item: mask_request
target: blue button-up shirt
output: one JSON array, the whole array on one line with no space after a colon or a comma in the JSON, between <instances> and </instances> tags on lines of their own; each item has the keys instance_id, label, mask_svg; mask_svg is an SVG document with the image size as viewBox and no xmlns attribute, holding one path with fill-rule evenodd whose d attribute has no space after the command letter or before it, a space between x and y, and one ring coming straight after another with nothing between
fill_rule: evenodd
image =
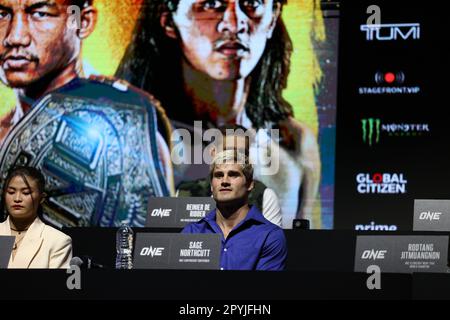
<instances>
[{"instance_id":1,"label":"blue button-up shirt","mask_svg":"<svg viewBox=\"0 0 450 320\"><path fill-rule=\"evenodd\" d=\"M254 206L252 206L246 217L236 226L232 230L226 239L225 238L222 231L216 221L216 210L212 211L199 221L188 225L182 230L182 233L215 233L221 235L221 256L220 263L221 270L284 270L287 256L287 251L286 240L282 229L265 219L260 211Z\"/></svg>"}]
</instances>

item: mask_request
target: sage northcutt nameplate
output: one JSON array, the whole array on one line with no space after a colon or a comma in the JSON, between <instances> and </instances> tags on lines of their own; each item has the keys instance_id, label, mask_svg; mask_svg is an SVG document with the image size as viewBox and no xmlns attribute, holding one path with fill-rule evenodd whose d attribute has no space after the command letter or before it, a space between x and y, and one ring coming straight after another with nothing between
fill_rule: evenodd
<instances>
[{"instance_id":1,"label":"sage northcutt nameplate","mask_svg":"<svg viewBox=\"0 0 450 320\"><path fill-rule=\"evenodd\" d=\"M137 233L134 254L134 268L139 269L205 269L214 270L219 269L220 263L221 242L220 235L216 234L192 234L170 233Z\"/></svg>"}]
</instances>

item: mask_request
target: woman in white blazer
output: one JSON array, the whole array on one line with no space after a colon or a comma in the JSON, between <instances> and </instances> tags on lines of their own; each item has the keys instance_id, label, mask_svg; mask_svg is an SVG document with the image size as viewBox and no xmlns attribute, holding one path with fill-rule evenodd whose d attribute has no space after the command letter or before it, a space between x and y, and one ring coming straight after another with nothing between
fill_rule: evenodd
<instances>
[{"instance_id":1,"label":"woman in white blazer","mask_svg":"<svg viewBox=\"0 0 450 320\"><path fill-rule=\"evenodd\" d=\"M42 216L42 203L45 199L45 180L41 172L35 168L27 167L15 167L8 175L4 182L2 198L1 213L5 213L6 220L0 224L0 235L16 236L8 268L18 268L22 269L33 268L69 268L69 263L72 256L72 242L70 237L59 231L43 223L39 216Z\"/></svg>"}]
</instances>

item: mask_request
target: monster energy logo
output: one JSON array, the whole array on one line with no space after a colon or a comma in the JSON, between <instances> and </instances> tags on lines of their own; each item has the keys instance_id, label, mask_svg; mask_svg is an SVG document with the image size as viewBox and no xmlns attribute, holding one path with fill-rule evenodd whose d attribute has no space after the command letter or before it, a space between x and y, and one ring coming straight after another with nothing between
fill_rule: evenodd
<instances>
[{"instance_id":1,"label":"monster energy logo","mask_svg":"<svg viewBox=\"0 0 450 320\"><path fill-rule=\"evenodd\" d=\"M380 138L381 126L381 120L379 119L370 118L368 119L362 119L361 122L362 122L363 140L364 143L368 143L371 147L374 143L375 144L379 143Z\"/></svg>"}]
</instances>

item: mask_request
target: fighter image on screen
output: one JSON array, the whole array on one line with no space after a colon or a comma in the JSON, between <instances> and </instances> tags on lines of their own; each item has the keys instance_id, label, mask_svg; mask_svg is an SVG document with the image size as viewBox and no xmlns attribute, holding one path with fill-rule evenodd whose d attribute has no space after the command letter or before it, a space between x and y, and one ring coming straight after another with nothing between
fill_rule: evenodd
<instances>
[{"instance_id":1,"label":"fighter image on screen","mask_svg":"<svg viewBox=\"0 0 450 320\"><path fill-rule=\"evenodd\" d=\"M169 196L173 189L173 176L168 146L164 140L170 130L168 122L159 126L167 128L168 132L158 132L158 121L165 120L165 115L156 99L123 81L99 77L85 80L82 65L82 43L94 30L97 18L97 12L92 0L0 0L0 79L5 85L14 90L17 100L10 112L0 118L0 173L3 180L10 168L16 165L26 165L41 168L46 175L48 200L44 207L46 221L56 226L117 226L123 221L133 226L144 226L148 202L151 196Z\"/></svg>"},{"instance_id":2,"label":"fighter image on screen","mask_svg":"<svg viewBox=\"0 0 450 320\"><path fill-rule=\"evenodd\" d=\"M292 106L282 96L289 74L292 43L281 16L285 0L146 0L142 6L141 13L134 31L134 35L116 74L155 96L161 103L175 127L193 126L193 120L201 120L207 128L233 123L254 131L255 141L271 141L272 149L279 159L279 171L273 175L255 175L257 179L276 191L280 200L283 217L283 227L290 228L294 218L312 219L317 197L320 178L321 164L317 139L311 128L295 119ZM278 139L271 134L271 129L279 129Z\"/></svg>"}]
</instances>

